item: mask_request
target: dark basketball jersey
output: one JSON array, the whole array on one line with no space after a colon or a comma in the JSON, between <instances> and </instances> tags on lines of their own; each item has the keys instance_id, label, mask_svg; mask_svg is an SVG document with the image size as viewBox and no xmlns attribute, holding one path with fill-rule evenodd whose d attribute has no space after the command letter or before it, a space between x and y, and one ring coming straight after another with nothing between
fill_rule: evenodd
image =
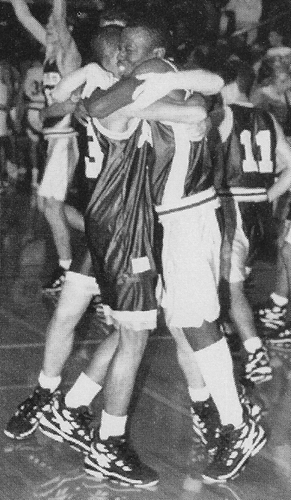
<instances>
[{"instance_id":1,"label":"dark basketball jersey","mask_svg":"<svg viewBox=\"0 0 291 500\"><path fill-rule=\"evenodd\" d=\"M265 248L275 248L277 235L273 221L273 211L272 204L266 201L266 193L275 181L276 161L276 131L272 116L267 112L252 106L231 105L232 118L229 114L225 124L229 129L228 137L223 137L224 133L222 129L224 159L223 168L216 171L215 185L220 196L225 224L225 229L228 241L232 241L235 233L237 221L236 211L238 206L242 220L243 230L249 242L249 256L247 265L251 267L255 259L262 255Z\"/></svg>"},{"instance_id":2,"label":"dark basketball jersey","mask_svg":"<svg viewBox=\"0 0 291 500\"><path fill-rule=\"evenodd\" d=\"M96 278L101 290L102 300L114 310L121 311L147 311L156 309L155 289L156 271L153 250L153 236L154 232L153 215L153 209L148 176L148 157L151 153L151 147L142 122L135 126L130 135L122 139L120 134L112 133L110 138L95 127L94 130L104 156L103 165L85 216L86 230Z\"/></svg>"},{"instance_id":3,"label":"dark basketball jersey","mask_svg":"<svg viewBox=\"0 0 291 500\"><path fill-rule=\"evenodd\" d=\"M237 196L240 202L245 197L246 200L251 201L253 196L254 202L258 194L265 194L267 189L273 184L275 178L276 162L276 133L273 118L269 113L260 109L251 106L235 105L231 105L232 117L232 126L229 134L224 143L224 168L220 171L217 170L216 182L216 186L221 195L226 195L229 190L233 196ZM226 122L226 126L230 125Z\"/></svg>"},{"instance_id":4,"label":"dark basketball jersey","mask_svg":"<svg viewBox=\"0 0 291 500\"><path fill-rule=\"evenodd\" d=\"M61 75L57 65L57 61L51 61L53 62L46 61L44 65L43 72L43 90L45 97L45 102L46 106L50 106L53 102L52 96L52 92L61 79ZM45 135L54 134L67 134L73 131L71 124L71 118L70 114L63 117L57 117L47 118L44 123L44 131Z\"/></svg>"},{"instance_id":5,"label":"dark basketball jersey","mask_svg":"<svg viewBox=\"0 0 291 500\"><path fill-rule=\"evenodd\" d=\"M95 132L93 122L98 128L98 119L88 117L88 121L86 127L78 126L78 143L80 154L80 159L78 165L78 169L76 177L77 195L77 200L72 204L77 207L83 215L85 213L95 188L97 180L102 168L104 157L99 144L99 141ZM94 276L91 258L87 246L83 246L74 258L70 269L75 272L90 276Z\"/></svg>"}]
</instances>

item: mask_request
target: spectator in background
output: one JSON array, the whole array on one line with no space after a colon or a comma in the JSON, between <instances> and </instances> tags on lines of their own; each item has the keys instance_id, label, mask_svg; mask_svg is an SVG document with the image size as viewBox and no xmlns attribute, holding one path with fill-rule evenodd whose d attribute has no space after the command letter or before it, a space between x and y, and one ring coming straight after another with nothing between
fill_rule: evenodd
<instances>
[{"instance_id":1,"label":"spectator in background","mask_svg":"<svg viewBox=\"0 0 291 500\"><path fill-rule=\"evenodd\" d=\"M254 105L272 113L278 121L287 137L291 137L291 86L290 65L289 61L291 53L291 48L285 47L270 49L263 60L258 74L257 83L252 92L251 97L251 101Z\"/></svg>"},{"instance_id":2,"label":"spectator in background","mask_svg":"<svg viewBox=\"0 0 291 500\"><path fill-rule=\"evenodd\" d=\"M257 26L260 21L262 14L262 0L230 0L224 9L225 12L233 12L235 20L235 30L240 31L244 34L246 41L247 45L251 45L255 42L258 33Z\"/></svg>"}]
</instances>

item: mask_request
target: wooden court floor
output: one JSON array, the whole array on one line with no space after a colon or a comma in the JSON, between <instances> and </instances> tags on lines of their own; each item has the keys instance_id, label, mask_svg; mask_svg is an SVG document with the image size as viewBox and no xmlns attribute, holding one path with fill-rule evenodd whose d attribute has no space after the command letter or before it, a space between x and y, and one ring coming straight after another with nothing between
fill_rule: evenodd
<instances>
[{"instance_id":1,"label":"wooden court floor","mask_svg":"<svg viewBox=\"0 0 291 500\"><path fill-rule=\"evenodd\" d=\"M12 441L3 434L3 428L17 405L28 396L36 383L43 355L46 328L54 307L53 303L42 298L41 286L54 268L56 257L48 226L36 211L33 198L25 193L12 191L0 194L0 270L1 274L0 293L0 462L0 500L220 500L291 500L291 355L284 357L272 354L274 373L273 380L252 390L252 396L265 406L264 420L269 438L268 443L258 455L251 460L238 478L226 484L211 487L203 484L199 472L201 468L200 451L192 440L189 402L185 382L176 361L174 345L169 335L161 327L151 335L138 377L130 414L132 441L141 458L160 473L160 484L153 490L133 490L89 477L83 472L83 457L67 446L50 440L37 431L32 437L24 441ZM93 313L87 313L77 328L74 351L64 370L64 383L68 388L89 361L95 347L105 336L102 319ZM261 299L268 293L275 271L270 265L258 264L255 276L255 294ZM98 419L102 403L102 396L98 396L93 406ZM76 253L81 240L76 237L73 242ZM238 369L241 361L237 356L235 362Z\"/></svg>"}]
</instances>

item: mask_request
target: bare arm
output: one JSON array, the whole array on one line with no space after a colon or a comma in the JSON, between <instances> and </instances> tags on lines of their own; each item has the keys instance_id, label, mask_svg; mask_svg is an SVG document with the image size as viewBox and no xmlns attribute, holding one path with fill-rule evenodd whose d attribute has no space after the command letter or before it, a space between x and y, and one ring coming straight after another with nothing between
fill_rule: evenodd
<instances>
[{"instance_id":1,"label":"bare arm","mask_svg":"<svg viewBox=\"0 0 291 500\"><path fill-rule=\"evenodd\" d=\"M219 93L224 85L224 81L219 75L203 70L188 70L186 71L172 72L168 74L166 79L164 73L150 73L138 75L137 78L143 81L142 85L137 88L132 97L136 100L136 106L140 108L146 107L169 93L169 92L180 89L189 90L207 95L211 95Z\"/></svg>"},{"instance_id":2,"label":"bare arm","mask_svg":"<svg viewBox=\"0 0 291 500\"><path fill-rule=\"evenodd\" d=\"M25 1L26 0L10 0L17 17L20 22L42 45L46 45L46 31L44 27L37 21L31 13Z\"/></svg>"},{"instance_id":3,"label":"bare arm","mask_svg":"<svg viewBox=\"0 0 291 500\"><path fill-rule=\"evenodd\" d=\"M52 17L56 27L58 35L59 46L59 50L57 58L59 64L62 72L62 77L73 71L77 70L81 65L81 57L74 40L68 28L66 20L66 0L54 0L53 5Z\"/></svg>"},{"instance_id":4,"label":"bare arm","mask_svg":"<svg viewBox=\"0 0 291 500\"><path fill-rule=\"evenodd\" d=\"M51 105L51 106L43 108L40 112L40 116L41 120L45 120L46 118L57 117L62 117L68 114L69 113L73 113L75 109L76 105L77 104L73 102L69 99L61 103L56 102Z\"/></svg>"},{"instance_id":5,"label":"bare arm","mask_svg":"<svg viewBox=\"0 0 291 500\"><path fill-rule=\"evenodd\" d=\"M273 201L290 189L291 185L291 149L289 145L279 124L274 120L277 136L276 158L277 162L277 171L279 174L279 178L268 191L268 198L271 203Z\"/></svg>"},{"instance_id":6,"label":"bare arm","mask_svg":"<svg viewBox=\"0 0 291 500\"><path fill-rule=\"evenodd\" d=\"M131 117L137 117L143 119L159 121L165 121L190 124L199 123L207 118L207 113L203 98L196 96L186 101L177 101L169 97L160 100L151 105L147 108L138 111L134 106L130 105L120 110L118 113L124 116Z\"/></svg>"}]
</instances>

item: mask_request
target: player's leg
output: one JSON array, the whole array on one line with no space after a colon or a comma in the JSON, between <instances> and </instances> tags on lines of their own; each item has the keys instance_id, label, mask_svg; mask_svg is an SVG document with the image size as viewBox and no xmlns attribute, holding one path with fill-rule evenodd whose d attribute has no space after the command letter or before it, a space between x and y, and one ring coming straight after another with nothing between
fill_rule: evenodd
<instances>
[{"instance_id":1,"label":"player's leg","mask_svg":"<svg viewBox=\"0 0 291 500\"><path fill-rule=\"evenodd\" d=\"M249 253L249 241L244 232L241 215L237 204L234 205L236 212L236 227L234 228L230 252L225 246L229 241L223 241L221 253L221 270L222 278L225 279L228 285L229 305L229 315L241 340L245 353L245 377L253 382L260 383L272 379L272 372L268 355L260 337L257 332L254 315L252 309L245 292L244 282L249 274L250 270L246 265ZM230 231L229 227L226 231Z\"/></svg>"},{"instance_id":2,"label":"player's leg","mask_svg":"<svg viewBox=\"0 0 291 500\"><path fill-rule=\"evenodd\" d=\"M275 339L277 331L284 331L285 329L286 316L290 292L290 277L291 251L291 226L289 218L291 214L289 214L284 222L284 226L278 240L278 255L276 269L275 285L271 293L266 302L259 304L255 307L255 315L258 321L258 324L262 326L263 333L269 334L270 333ZM291 319L291 315L288 320L288 323Z\"/></svg>"},{"instance_id":3,"label":"player's leg","mask_svg":"<svg viewBox=\"0 0 291 500\"><path fill-rule=\"evenodd\" d=\"M78 151L77 142L75 137L49 137L48 142L47 161L44 175L38 193L43 200L42 205L44 214L51 228L59 259L59 265L49 282L43 287L44 291L51 292L59 291L63 283L66 271L70 268L72 257L70 234L70 230L64 208L64 203L69 185L72 180L78 159Z\"/></svg>"},{"instance_id":4,"label":"player's leg","mask_svg":"<svg viewBox=\"0 0 291 500\"><path fill-rule=\"evenodd\" d=\"M11 417L4 431L6 435L14 439L24 439L33 433L38 426L39 421L45 408L51 400L54 392L61 382L61 373L65 363L70 355L72 348L75 328L91 300L94 294L98 292L99 288L93 278L76 273L68 273L58 304L47 330L47 335L42 369L38 380L38 384L32 395L27 398L24 402L20 404L15 414Z\"/></svg>"},{"instance_id":5,"label":"player's leg","mask_svg":"<svg viewBox=\"0 0 291 500\"><path fill-rule=\"evenodd\" d=\"M137 373L148 338L149 331L135 331L122 327L120 331L119 343L107 374L104 387L104 408L102 412L100 428L96 432L90 454L85 459L85 469L88 474L95 476L102 475L111 479L121 481L129 485L147 487L155 485L158 481L158 475L154 470L142 462L130 444L126 432L126 426L128 418L128 409Z\"/></svg>"},{"instance_id":6,"label":"player's leg","mask_svg":"<svg viewBox=\"0 0 291 500\"><path fill-rule=\"evenodd\" d=\"M216 407L219 417L219 436L212 466L205 471L205 477L220 481L232 477L238 472L252 453L256 453L265 442L265 434L262 428L254 422L249 414L245 415L239 398L234 376L232 359L226 340L218 329L216 322L219 315L219 306L217 290L217 283L219 264L220 234L214 210L202 211L196 212L186 219L183 213L180 220L176 214L175 219L169 216L163 218L164 235L163 264L167 294L164 303L167 307L166 315L171 331L176 327L182 327L187 340L192 349L192 356L201 373L201 378L196 378L199 386L191 389L202 389L206 388ZM242 436L248 437L249 446L245 454L237 453ZM226 446L223 437L229 431L231 436L231 445ZM180 348L181 337L176 336L175 340ZM207 434L215 435L215 428ZM205 398L206 394L203 389L200 394ZM232 461L232 452L237 457ZM214 411L208 408L209 413ZM214 424L208 421L208 425Z\"/></svg>"}]
</instances>

